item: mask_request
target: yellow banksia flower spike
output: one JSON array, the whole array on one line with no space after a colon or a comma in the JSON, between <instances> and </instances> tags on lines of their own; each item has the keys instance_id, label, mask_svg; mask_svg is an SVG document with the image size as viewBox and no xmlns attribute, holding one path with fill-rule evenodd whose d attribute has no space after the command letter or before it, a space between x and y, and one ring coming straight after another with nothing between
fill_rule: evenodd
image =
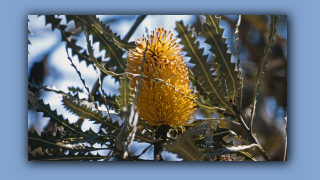
<instances>
[{"instance_id":1,"label":"yellow banksia flower spike","mask_svg":"<svg viewBox=\"0 0 320 180\"><path fill-rule=\"evenodd\" d=\"M160 27L154 31L151 31L151 35L146 38L144 36L140 39L136 39L137 46L135 49L131 49L127 54L127 67L126 72L137 74L140 74L140 70L148 40L148 46L146 54L146 58L144 64L144 68L142 75L148 76L152 78L158 78L165 81L190 98L194 99L195 97L190 88L190 83L187 66L181 54L182 50L178 43L176 42L177 38L173 39L173 34ZM165 124L168 125L181 125L190 122L190 120L194 118L195 108L196 104L191 100L185 97L160 81L154 82L148 78L142 78L139 98L137 105L139 116L153 126ZM135 89L137 88L139 77L135 77L131 76L132 80L129 86L133 89L131 93L135 93Z\"/></svg>"}]
</instances>

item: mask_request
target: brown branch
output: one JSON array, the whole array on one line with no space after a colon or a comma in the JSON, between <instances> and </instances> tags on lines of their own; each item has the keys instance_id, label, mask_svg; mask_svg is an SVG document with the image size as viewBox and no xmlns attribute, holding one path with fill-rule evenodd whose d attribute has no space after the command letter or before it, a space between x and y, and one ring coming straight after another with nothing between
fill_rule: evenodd
<instances>
[{"instance_id":1,"label":"brown branch","mask_svg":"<svg viewBox=\"0 0 320 180\"><path fill-rule=\"evenodd\" d=\"M258 148L257 148L259 152L263 157L266 161L271 161L271 160L266 153L262 148L258 141L257 140L252 133L251 129L247 126L242 117L239 110L237 108L235 103L233 103L233 107L232 105L234 111L237 115L236 116L242 127L252 142L253 142L258 145Z\"/></svg>"},{"instance_id":2,"label":"brown branch","mask_svg":"<svg viewBox=\"0 0 320 180\"><path fill-rule=\"evenodd\" d=\"M125 39L129 40L129 39L140 24L145 18L147 15L140 15L136 20L135 22L127 34L124 38Z\"/></svg>"}]
</instances>

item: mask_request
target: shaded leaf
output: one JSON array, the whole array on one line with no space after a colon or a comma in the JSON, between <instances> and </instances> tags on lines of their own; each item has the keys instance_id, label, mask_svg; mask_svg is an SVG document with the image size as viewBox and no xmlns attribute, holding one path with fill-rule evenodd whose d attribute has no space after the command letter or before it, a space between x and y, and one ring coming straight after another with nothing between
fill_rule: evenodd
<instances>
[{"instance_id":1,"label":"shaded leaf","mask_svg":"<svg viewBox=\"0 0 320 180\"><path fill-rule=\"evenodd\" d=\"M270 23L270 33L269 35L267 44L264 50L265 55L264 56L261 61L259 66L257 70L257 73L255 83L254 90L251 107L251 119L250 124L251 128L250 128L252 131L252 127L254 115L256 108L256 99L258 94L257 90L258 88L261 84L259 81L260 78L263 73L263 68L267 63L267 61L266 60L268 55L271 54L271 45L274 41L273 38L276 32L276 28L275 28L278 17L275 15L270 15L271 22Z\"/></svg>"},{"instance_id":2,"label":"shaded leaf","mask_svg":"<svg viewBox=\"0 0 320 180\"><path fill-rule=\"evenodd\" d=\"M228 108L228 110L233 114L233 110L228 106L228 101L226 98L226 93L223 89L222 82L216 80L216 76L212 75L213 71L211 71L211 67L207 64L207 55L203 56L204 49L199 49L199 41L196 41L196 34L192 31L194 30L188 31L188 26L184 26L182 21L176 23L177 27L175 28L178 32L179 33L178 37L182 39L181 40L180 44L184 45L183 51L187 51L187 56L191 57L190 63L194 63L196 65L192 68L193 72L198 72L197 76L201 77L202 82L198 82L201 84L205 91L212 93L212 96L216 97L215 98L215 102L219 104L220 107L224 108Z\"/></svg>"},{"instance_id":3,"label":"shaded leaf","mask_svg":"<svg viewBox=\"0 0 320 180\"><path fill-rule=\"evenodd\" d=\"M124 111L126 110L122 108L126 108L128 111L128 109L132 102L133 98L132 94L131 93L132 89L130 87L130 78L126 75L122 76L124 77L120 77L120 87L118 88L120 93L120 96L116 96L115 98L115 102L119 110Z\"/></svg>"},{"instance_id":4,"label":"shaded leaf","mask_svg":"<svg viewBox=\"0 0 320 180\"><path fill-rule=\"evenodd\" d=\"M127 50L132 49L134 49L136 46L134 42L128 42L128 40L127 39L121 40L120 36L117 36L117 34L112 32L112 31L109 26L108 26L101 21L94 15L90 15L82 16L84 15L80 15L78 16L82 18L87 22L93 27L101 34L107 39L108 39L111 41L120 48L123 48Z\"/></svg>"},{"instance_id":5,"label":"shaded leaf","mask_svg":"<svg viewBox=\"0 0 320 180\"><path fill-rule=\"evenodd\" d=\"M242 151L238 151L237 154L237 156L244 156L246 161L257 161L252 155L247 152Z\"/></svg>"},{"instance_id":6,"label":"shaded leaf","mask_svg":"<svg viewBox=\"0 0 320 180\"><path fill-rule=\"evenodd\" d=\"M98 112L94 111L90 108L85 105L81 105L79 101L76 101L72 99L65 97L64 96L62 102L66 109L67 109L80 117L89 119L93 121L95 122L93 123L101 123L101 127L99 128L104 128L109 132L116 130L119 130L119 126L118 122L112 122L112 119L108 118L107 116L103 116L103 115L99 110Z\"/></svg>"},{"instance_id":7,"label":"shaded leaf","mask_svg":"<svg viewBox=\"0 0 320 180\"><path fill-rule=\"evenodd\" d=\"M57 123L57 126L63 126L65 131L69 130L71 131L79 137L89 137L89 135L87 135L82 131L80 127L75 127L75 125L70 123L68 119L65 120L62 115L58 115L56 110L52 111L49 104L45 105L42 99L41 99L36 103L37 107L36 112L43 112L43 117L48 117L50 118L50 122Z\"/></svg>"},{"instance_id":8,"label":"shaded leaf","mask_svg":"<svg viewBox=\"0 0 320 180\"><path fill-rule=\"evenodd\" d=\"M234 100L235 100L240 88L240 82L238 78L238 72L235 71L235 67L236 65L235 63L231 63L231 54L227 53L228 49L226 42L226 38L222 38L223 30L218 25L217 21L220 21L220 16L219 18L212 15L208 15L210 16L207 16L206 22L210 22L215 26L210 26L209 24L205 23L203 25L203 32L200 34L206 38L205 43L209 44L211 46L210 51L214 54L215 58L214 61L219 64L219 68L215 70L220 74L219 79L223 78L223 79L227 80L225 85L228 90L227 96L228 96L227 102L229 99Z\"/></svg>"},{"instance_id":9,"label":"shaded leaf","mask_svg":"<svg viewBox=\"0 0 320 180\"><path fill-rule=\"evenodd\" d=\"M168 144L164 146L167 151L177 154L179 158L183 158L184 161L199 161L203 159L204 155L204 154L201 153L194 143L191 136L189 135L190 136L182 137L178 138L173 144Z\"/></svg>"}]
</instances>

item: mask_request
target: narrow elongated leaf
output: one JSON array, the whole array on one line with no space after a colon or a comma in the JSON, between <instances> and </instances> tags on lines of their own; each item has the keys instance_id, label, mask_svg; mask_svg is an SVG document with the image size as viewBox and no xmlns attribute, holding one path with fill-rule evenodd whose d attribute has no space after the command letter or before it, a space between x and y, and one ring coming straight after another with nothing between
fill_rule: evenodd
<instances>
[{"instance_id":1,"label":"narrow elongated leaf","mask_svg":"<svg viewBox=\"0 0 320 180\"><path fill-rule=\"evenodd\" d=\"M92 60L90 58L86 53L86 51L80 52L82 49L82 47L76 45L76 40L71 37L71 35L74 33L70 32L66 32L65 30L67 26L63 25L60 24L61 19L60 18L56 18L52 15L45 15L46 20L46 24L51 23L52 25L52 30L55 28L59 29L61 34L62 40L63 41L67 42L66 43L67 48L71 48L72 50L72 56L77 55L78 55L79 59L80 62L84 60L86 62L87 66L91 64L92 64ZM67 22L72 21L70 20L75 20L76 28L79 27L79 21L73 16L68 16L67 14Z\"/></svg>"},{"instance_id":2,"label":"narrow elongated leaf","mask_svg":"<svg viewBox=\"0 0 320 180\"><path fill-rule=\"evenodd\" d=\"M88 28L85 28L86 36L92 35L93 39L93 44L96 42L100 42L100 51L104 50L106 51L105 58L109 57L110 59L107 64L109 65L107 66L112 68L116 67L115 73L122 73L125 71L126 65L126 59L123 59L122 56L124 53L124 51L116 46L115 44L106 38L105 37L101 32L96 29L97 25L93 26L92 25L91 23L86 22L84 18L79 16L76 17L80 19L84 22L84 25ZM86 43L89 43L88 39ZM91 59L93 59L92 55L91 57L90 55Z\"/></svg>"},{"instance_id":3,"label":"narrow elongated leaf","mask_svg":"<svg viewBox=\"0 0 320 180\"><path fill-rule=\"evenodd\" d=\"M33 81L30 84L28 81L28 85L29 85L34 88L41 89L45 90L43 91L48 91L53 92L57 94L61 94L62 95L71 97L79 99L78 98L78 94L75 94L74 96L70 94L70 92L67 93L60 90L57 90L54 85L51 89L49 86L49 85L44 86L39 83L40 84L38 84Z\"/></svg>"},{"instance_id":4,"label":"narrow elongated leaf","mask_svg":"<svg viewBox=\"0 0 320 180\"><path fill-rule=\"evenodd\" d=\"M125 52L116 45L124 44L122 45L125 46L125 40L123 40L119 41L120 37L113 33L112 34L111 40L107 38L106 39L105 33L101 32L102 27L105 27L105 32L111 33L112 31L104 25L99 26L100 23L98 19L93 16L89 16L67 15L66 18L67 18L67 22L74 21L76 25L76 27L83 26L83 22L88 27L86 31L88 36L92 34L93 40L93 44L97 42L101 43L100 44L100 51L104 50L106 51L105 58L108 57L111 59L103 66L99 64L99 66L95 61L96 64L104 73L109 74L108 71L113 71L117 74L122 73L125 71L127 59L121 57L124 53ZM89 59L92 63L94 60L92 56L91 56L85 60ZM85 51L80 55L86 56L86 51ZM116 81L119 81L119 77L117 76L115 77ZM91 62L87 62L87 65L91 64ZM90 19L90 22L85 21ZM132 42L127 44L132 45ZM102 61L96 60L100 63ZM103 68L105 71L102 70ZM118 44L115 43L118 42ZM91 19L96 19L94 20ZM114 37L115 39L112 38Z\"/></svg>"},{"instance_id":5,"label":"narrow elongated leaf","mask_svg":"<svg viewBox=\"0 0 320 180\"><path fill-rule=\"evenodd\" d=\"M206 39L205 43L209 44L211 46L210 51L214 54L216 58L215 57L214 61L219 64L217 71L220 75L219 78L222 78L226 80L227 90L228 88L228 92L227 94L229 99L234 100L235 100L236 97L239 91L240 86L240 82L238 78L238 72L235 71L235 67L236 65L235 63L231 63L231 54L227 53L228 49L227 44L225 44L226 40L227 39L222 37L223 29L220 28L217 23L211 23L215 25L213 26L208 25L210 24L204 23L203 26L203 32L200 34L206 38ZM220 18L218 18L212 15L210 15L206 22L215 22L220 21Z\"/></svg>"},{"instance_id":6,"label":"narrow elongated leaf","mask_svg":"<svg viewBox=\"0 0 320 180\"><path fill-rule=\"evenodd\" d=\"M103 35L105 38L110 40L116 45L120 48L123 48L127 50L132 49L134 49L136 46L134 42L128 42L128 40L127 39L121 40L120 36L117 36L117 34L112 32L112 31L109 26L108 26L101 21L94 15L85 15L87 16L80 15L79 17L83 18L86 22L87 22Z\"/></svg>"},{"instance_id":7,"label":"narrow elongated leaf","mask_svg":"<svg viewBox=\"0 0 320 180\"><path fill-rule=\"evenodd\" d=\"M220 28L220 23L221 17L215 17L215 15L204 15L206 18L205 24L206 23L215 28L216 34L220 34L222 36L224 29Z\"/></svg>"},{"instance_id":8,"label":"narrow elongated leaf","mask_svg":"<svg viewBox=\"0 0 320 180\"><path fill-rule=\"evenodd\" d=\"M76 152L78 154L74 154L76 153L74 152L69 152L68 156L63 153L58 154L54 153L53 152L51 156L49 153L45 152L43 153L45 154L41 155L37 152L35 157L29 153L28 156L28 160L31 161L90 161L88 160L96 161L102 159L104 159L105 158L98 153L96 154L98 155L93 155L92 153L88 153L80 151L81 152Z\"/></svg>"},{"instance_id":9,"label":"narrow elongated leaf","mask_svg":"<svg viewBox=\"0 0 320 180\"><path fill-rule=\"evenodd\" d=\"M62 115L58 115L56 110L52 111L49 104L45 105L43 100L41 99L37 102L36 106L37 106L36 112L43 112L43 117L48 117L50 118L50 122L57 123L57 126L63 126L66 131L68 130L71 131L79 137L89 137L89 135L87 135L82 131L80 127L75 127L75 125L70 123L68 119L65 120Z\"/></svg>"},{"instance_id":10,"label":"narrow elongated leaf","mask_svg":"<svg viewBox=\"0 0 320 180\"><path fill-rule=\"evenodd\" d=\"M55 148L59 148L61 147L57 144L58 140L57 141L56 136L54 136L50 133L41 133L41 137L35 130L32 134L29 130L28 133L28 146L30 146L32 152L35 148L41 147L43 151L47 149L47 148L51 149Z\"/></svg>"},{"instance_id":11,"label":"narrow elongated leaf","mask_svg":"<svg viewBox=\"0 0 320 180\"><path fill-rule=\"evenodd\" d=\"M72 99L65 97L63 97L63 104L65 107L67 109L80 117L89 119L93 121L95 122L93 123L101 123L101 127L99 128L105 128L110 133L115 130L119 130L119 126L120 127L118 122L112 122L112 119L108 118L107 116L103 116L103 115L99 110L98 112L94 111L90 108L89 108L85 105L81 105L79 101L75 101Z\"/></svg>"},{"instance_id":12,"label":"narrow elongated leaf","mask_svg":"<svg viewBox=\"0 0 320 180\"><path fill-rule=\"evenodd\" d=\"M74 93L79 92L83 92L83 90L78 87L76 88L72 86L73 87L68 87L69 91L73 92Z\"/></svg>"},{"instance_id":13,"label":"narrow elongated leaf","mask_svg":"<svg viewBox=\"0 0 320 180\"><path fill-rule=\"evenodd\" d=\"M258 94L257 90L258 88L261 84L259 81L260 78L263 73L263 69L267 62L266 60L268 55L271 54L271 45L274 41L273 38L276 32L276 23L278 19L279 18L275 15L270 15L271 22L270 23L270 33L269 35L267 44L264 50L265 55L264 56L261 61L259 66L257 70L256 80L255 81L254 92L252 100L251 108L252 110L251 115L251 119L250 123L251 129L252 130L253 121L254 115L256 108L256 99Z\"/></svg>"},{"instance_id":14,"label":"narrow elongated leaf","mask_svg":"<svg viewBox=\"0 0 320 180\"><path fill-rule=\"evenodd\" d=\"M242 100L243 94L242 96L243 88L243 77L241 77L242 71L242 69L240 67L240 56L238 43L239 39L238 37L239 33L239 28L241 21L241 15L239 15L238 21L236 25L235 36L235 44L237 59L238 78L242 79L240 80L240 86L240 98L238 95L238 99L239 99L241 100L237 100L236 103L236 104L240 111L241 109L242 104Z\"/></svg>"},{"instance_id":15,"label":"narrow elongated leaf","mask_svg":"<svg viewBox=\"0 0 320 180\"><path fill-rule=\"evenodd\" d=\"M202 82L200 82L205 91L212 93L212 94L215 98L215 102L219 104L220 107L225 108L227 108L232 114L233 110L229 107L228 102L226 98L226 93L223 89L222 82L216 80L216 76L212 75L213 71L211 71L211 67L207 64L207 55L203 56L203 53L204 49L199 49L199 41L196 41L196 36L193 30L189 31L187 26L184 26L182 21L176 23L177 27L175 28L178 32L179 33L178 37L182 39L181 40L180 44L183 44L184 46L183 50L187 52L187 56L191 57L191 58L190 62L195 64L195 65L192 70L195 72L200 73L196 76L200 76Z\"/></svg>"},{"instance_id":16,"label":"narrow elongated leaf","mask_svg":"<svg viewBox=\"0 0 320 180\"><path fill-rule=\"evenodd\" d=\"M117 105L119 110L123 111L124 109L122 108L127 108L131 105L133 98L133 96L131 94L132 89L130 87L130 80L128 76L126 75L122 76L124 77L120 77L120 87L118 88L120 93L120 96L116 96L115 101L116 105Z\"/></svg>"},{"instance_id":17,"label":"narrow elongated leaf","mask_svg":"<svg viewBox=\"0 0 320 180\"><path fill-rule=\"evenodd\" d=\"M91 45L91 41L89 40L89 36L87 26L84 21L83 27L84 25L85 34L86 36L87 46L90 57L95 65L103 72L108 75L115 76L119 75L111 71L106 70L104 66L101 65L95 57L93 51L93 49Z\"/></svg>"},{"instance_id":18,"label":"narrow elongated leaf","mask_svg":"<svg viewBox=\"0 0 320 180\"><path fill-rule=\"evenodd\" d=\"M238 151L237 154L237 156L244 156L246 161L257 161L252 155L247 152L242 151Z\"/></svg>"}]
</instances>

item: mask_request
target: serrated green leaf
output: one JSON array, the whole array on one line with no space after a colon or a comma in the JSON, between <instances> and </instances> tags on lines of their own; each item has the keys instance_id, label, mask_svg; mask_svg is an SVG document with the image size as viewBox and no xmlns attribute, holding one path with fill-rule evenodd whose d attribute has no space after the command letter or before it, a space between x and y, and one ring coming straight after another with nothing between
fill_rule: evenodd
<instances>
[{"instance_id":1,"label":"serrated green leaf","mask_svg":"<svg viewBox=\"0 0 320 180\"><path fill-rule=\"evenodd\" d=\"M74 93L79 92L83 92L83 90L78 87L76 88L72 86L73 87L68 87L68 90Z\"/></svg>"},{"instance_id":2,"label":"serrated green leaf","mask_svg":"<svg viewBox=\"0 0 320 180\"><path fill-rule=\"evenodd\" d=\"M28 34L31 34L32 36L32 32L28 29ZM32 44L31 43L28 38L28 44Z\"/></svg>"},{"instance_id":3,"label":"serrated green leaf","mask_svg":"<svg viewBox=\"0 0 320 180\"><path fill-rule=\"evenodd\" d=\"M204 15L206 18L205 23L206 23L215 28L216 34L220 34L222 36L224 29L220 28L220 21L221 17L215 17L215 15Z\"/></svg>"},{"instance_id":4,"label":"serrated green leaf","mask_svg":"<svg viewBox=\"0 0 320 180\"><path fill-rule=\"evenodd\" d=\"M221 81L216 81L216 76L212 75L211 67L207 64L207 55L203 56L203 53L204 49L199 49L199 41L196 41L196 36L193 30L189 31L188 30L188 26L184 26L182 21L176 23L177 27L175 28L178 32L179 33L178 37L182 39L181 40L180 44L184 45L183 51L187 51L187 56L191 57L191 58L190 62L195 64L196 65L192 68L193 72L198 72L202 82L200 82L205 91L210 92L214 95L216 101L219 105L219 106L223 108L227 108L230 112L231 113L233 113L233 110L227 104L228 100L226 100L225 92L223 92L223 88L222 83Z\"/></svg>"},{"instance_id":5,"label":"serrated green leaf","mask_svg":"<svg viewBox=\"0 0 320 180\"><path fill-rule=\"evenodd\" d=\"M270 15L271 22L270 23L270 33L269 35L267 44L264 50L265 54L260 63L259 68L258 66L257 73L255 83L254 90L251 107L251 122L250 120L251 132L252 130L254 114L256 109L256 99L258 94L257 90L258 88L261 84L259 81L260 78L263 72L263 68L267 63L267 61L266 60L268 55L271 54L271 45L274 41L273 38L276 32L276 28L275 28L278 17L275 15Z\"/></svg>"},{"instance_id":6,"label":"serrated green leaf","mask_svg":"<svg viewBox=\"0 0 320 180\"><path fill-rule=\"evenodd\" d=\"M90 137L84 133L83 132L80 127L75 127L75 125L74 124L70 124L68 119L65 120L62 115L57 115L57 111L56 110L52 111L49 104L45 105L43 100L41 99L37 102L36 106L37 106L36 112L43 112L43 117L48 117L50 118L50 122L57 123L57 126L63 126L64 128L64 130L69 130L76 134L77 134L78 137Z\"/></svg>"},{"instance_id":7,"label":"serrated green leaf","mask_svg":"<svg viewBox=\"0 0 320 180\"><path fill-rule=\"evenodd\" d=\"M209 93L204 91L204 90L200 83L199 82L199 77L194 75L194 74L190 68L188 71L189 79L192 83L192 84L194 91L194 92L197 96L197 101L201 102L201 100L202 102L204 98L205 99L209 101L206 97L207 97ZM211 104L211 102L209 106L213 106ZM206 104L205 102L204 104Z\"/></svg>"},{"instance_id":8,"label":"serrated green leaf","mask_svg":"<svg viewBox=\"0 0 320 180\"><path fill-rule=\"evenodd\" d=\"M52 31L56 28L58 28L57 24L58 25L59 25L62 19L58 18L55 18L54 15L45 15L45 19L46 23L45 23L46 25L51 23L52 25Z\"/></svg>"},{"instance_id":9,"label":"serrated green leaf","mask_svg":"<svg viewBox=\"0 0 320 180\"><path fill-rule=\"evenodd\" d=\"M116 66L115 73L122 73L125 71L126 65L127 60L121 57L124 53L124 51L116 46L115 44L111 42L107 39L91 24L85 21L82 17L78 16L76 16L77 18L82 19L85 32L87 39L87 44L91 46L89 39L89 35L92 35L93 39L93 43L98 42L100 42L100 51L105 50L106 50L105 58L108 57L111 59L107 62L106 67L112 67L112 68ZM108 71L99 64L95 62L94 62L104 73L108 74ZM92 60L96 59L92 57L93 55L93 52L91 56L90 50L89 53ZM118 81L118 77L114 77L117 79ZM88 49L89 50L89 46Z\"/></svg>"},{"instance_id":10,"label":"serrated green leaf","mask_svg":"<svg viewBox=\"0 0 320 180\"><path fill-rule=\"evenodd\" d=\"M189 136L179 138L172 144L168 144L164 146L167 151L177 154L179 158L183 158L183 161L197 161L202 160L204 156L199 150L194 143L192 138L191 135L187 135Z\"/></svg>"},{"instance_id":11,"label":"serrated green leaf","mask_svg":"<svg viewBox=\"0 0 320 180\"><path fill-rule=\"evenodd\" d=\"M131 95L132 88L131 90L130 85L130 78L126 75L122 76L124 77L120 77L120 87L118 88L120 93L120 96L116 96L115 101L116 105L117 105L119 110L124 111L123 107L124 108L128 109L131 104L133 99L133 95Z\"/></svg>"},{"instance_id":12,"label":"serrated green leaf","mask_svg":"<svg viewBox=\"0 0 320 180\"><path fill-rule=\"evenodd\" d=\"M40 155L37 151L36 157L35 157L29 153L28 158L29 161L90 161L88 160L96 161L100 159L104 159L105 158L98 153L96 154L98 155L93 155L92 153L88 153L80 151L81 152L76 152L79 154L74 154L76 153L72 151L67 155L66 155L63 153L58 154L54 153L53 152L51 156L49 153L45 152L44 151L44 155Z\"/></svg>"},{"instance_id":13,"label":"serrated green leaf","mask_svg":"<svg viewBox=\"0 0 320 180\"><path fill-rule=\"evenodd\" d=\"M105 128L107 131L111 133L112 131L119 130L120 126L119 126L118 122L112 122L112 119L108 118L107 116L103 116L103 115L99 110L98 112L94 111L90 108L85 105L81 105L79 101L75 101L72 99L65 97L64 96L62 102L66 109L79 116L80 117L89 119L93 121L95 122L93 123L101 123L101 127L99 128Z\"/></svg>"},{"instance_id":14,"label":"serrated green leaf","mask_svg":"<svg viewBox=\"0 0 320 180\"><path fill-rule=\"evenodd\" d=\"M86 85L85 83L85 79L82 78L81 73L77 68L70 57L67 48L66 50L67 56L70 62L71 62L71 66L75 69L81 81L84 86L84 87L87 91L87 93L88 93L91 100L94 104L96 109L98 109L98 106L94 99L94 97L95 96L91 95L91 93L89 89Z\"/></svg>"},{"instance_id":15,"label":"serrated green leaf","mask_svg":"<svg viewBox=\"0 0 320 180\"><path fill-rule=\"evenodd\" d=\"M216 58L213 60L220 65L219 66L216 70L220 74L219 78L222 78L226 80L226 87L228 90L228 94L227 92L228 99L225 99L227 103L229 99L234 100L235 100L237 95L239 91L240 82L238 78L238 72L235 71L235 63L231 63L231 54L227 53L228 49L227 44L225 44L226 40L227 39L222 37L223 29L222 29L217 25L219 24L213 24L217 26L210 26L209 24L205 23L203 25L203 32L200 34L206 38L205 43L209 44L211 46L210 51L214 54ZM220 21L220 18L210 15L210 22L216 21Z\"/></svg>"},{"instance_id":16,"label":"serrated green leaf","mask_svg":"<svg viewBox=\"0 0 320 180\"><path fill-rule=\"evenodd\" d=\"M134 42L128 42L128 40L127 39L121 40L120 36L117 36L117 34L112 32L112 31L109 26L108 26L101 21L94 15L85 15L87 16L80 15L79 17L83 18L86 22L87 22L99 32L107 39L112 40L112 42L120 48L123 48L127 50L132 49L134 49L136 46Z\"/></svg>"},{"instance_id":17,"label":"serrated green leaf","mask_svg":"<svg viewBox=\"0 0 320 180\"><path fill-rule=\"evenodd\" d=\"M114 76L118 76L119 75L111 71L107 71L104 66L101 65L95 57L93 51L91 44L91 41L89 40L89 36L87 27L85 23L85 21L83 24L85 32L87 44L88 51L91 59L92 59L94 64L103 72L108 75Z\"/></svg>"},{"instance_id":18,"label":"serrated green leaf","mask_svg":"<svg viewBox=\"0 0 320 180\"><path fill-rule=\"evenodd\" d=\"M71 96L70 92L67 93L60 90L58 91L55 87L54 85L51 89L49 86L49 85L44 86L39 83L40 84L38 84L33 81L30 84L28 81L28 85L29 85L34 88L41 89L43 89L45 91L53 92L57 94L61 94L62 95L71 97L79 99L78 94L72 95Z\"/></svg>"},{"instance_id":19,"label":"serrated green leaf","mask_svg":"<svg viewBox=\"0 0 320 180\"><path fill-rule=\"evenodd\" d=\"M60 148L60 147L57 143L56 144L57 140L52 134L48 132L49 133L41 133L41 137L35 130L32 134L29 130L28 133L28 146L30 146L32 152L35 148L41 147L43 152L45 150L48 148L51 149L56 148Z\"/></svg>"}]
</instances>

